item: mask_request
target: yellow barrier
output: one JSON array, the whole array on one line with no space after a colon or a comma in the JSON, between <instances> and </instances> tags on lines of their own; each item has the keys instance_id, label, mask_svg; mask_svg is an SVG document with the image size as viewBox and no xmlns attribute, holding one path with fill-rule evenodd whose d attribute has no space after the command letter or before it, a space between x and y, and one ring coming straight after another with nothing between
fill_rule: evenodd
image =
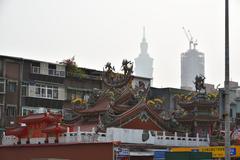
<instances>
[{"instance_id":1,"label":"yellow barrier","mask_svg":"<svg viewBox=\"0 0 240 160\"><path fill-rule=\"evenodd\" d=\"M225 156L225 151L224 146L213 146L209 147L193 147L189 148L187 147L171 148L171 152L187 152L192 151L207 152L211 152L214 159L215 158L224 158ZM240 146L231 146L231 157L240 157Z\"/></svg>"}]
</instances>

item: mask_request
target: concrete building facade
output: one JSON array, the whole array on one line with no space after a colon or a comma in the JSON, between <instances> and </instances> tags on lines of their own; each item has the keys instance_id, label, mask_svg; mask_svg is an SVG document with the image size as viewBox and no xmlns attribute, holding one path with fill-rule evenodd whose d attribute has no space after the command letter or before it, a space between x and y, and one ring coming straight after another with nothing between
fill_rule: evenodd
<instances>
[{"instance_id":1,"label":"concrete building facade","mask_svg":"<svg viewBox=\"0 0 240 160\"><path fill-rule=\"evenodd\" d=\"M230 81L230 113L231 123L237 125L232 127L236 127L240 128L240 120L239 122L240 116L240 85L239 87L237 82ZM219 90L220 98L219 107L220 115L220 119L224 120L223 113L224 115L224 103L225 105L224 98L224 89L222 88L220 89Z\"/></svg>"}]
</instances>

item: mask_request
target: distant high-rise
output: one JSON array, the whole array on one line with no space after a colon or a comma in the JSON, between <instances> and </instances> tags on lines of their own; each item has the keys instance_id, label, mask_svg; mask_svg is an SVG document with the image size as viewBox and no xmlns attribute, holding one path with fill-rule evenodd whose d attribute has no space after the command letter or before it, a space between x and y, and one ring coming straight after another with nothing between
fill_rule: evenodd
<instances>
[{"instance_id":1,"label":"distant high-rise","mask_svg":"<svg viewBox=\"0 0 240 160\"><path fill-rule=\"evenodd\" d=\"M195 44L193 49L190 47L188 51L181 54L181 87L182 89L193 90L195 89L194 83L193 83L195 80L195 76L200 74L204 76L205 70L204 64L205 62L204 53L199 52L195 47Z\"/></svg>"},{"instance_id":2,"label":"distant high-rise","mask_svg":"<svg viewBox=\"0 0 240 160\"><path fill-rule=\"evenodd\" d=\"M146 42L145 33L145 28L143 28L143 35L142 42L140 44L140 48L141 50L139 55L136 59L135 57L135 65L134 74L137 76L151 78L153 77L153 58L150 57L147 50L148 50L148 43Z\"/></svg>"}]
</instances>

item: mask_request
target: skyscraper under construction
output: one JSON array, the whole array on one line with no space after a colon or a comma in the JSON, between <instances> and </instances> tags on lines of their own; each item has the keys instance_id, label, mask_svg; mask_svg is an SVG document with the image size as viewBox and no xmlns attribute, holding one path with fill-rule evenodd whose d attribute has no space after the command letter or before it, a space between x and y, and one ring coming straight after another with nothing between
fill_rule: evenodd
<instances>
[{"instance_id":1,"label":"skyscraper under construction","mask_svg":"<svg viewBox=\"0 0 240 160\"><path fill-rule=\"evenodd\" d=\"M205 71L205 60L204 53L200 52L196 49L197 43L197 41L194 41L189 31L188 30L188 34L184 28L183 28L187 37L189 41L189 49L185 52L181 54L181 88L184 89L190 90L194 90L194 84L195 76L198 75L203 75L204 77ZM190 39L189 37L190 35Z\"/></svg>"}]
</instances>

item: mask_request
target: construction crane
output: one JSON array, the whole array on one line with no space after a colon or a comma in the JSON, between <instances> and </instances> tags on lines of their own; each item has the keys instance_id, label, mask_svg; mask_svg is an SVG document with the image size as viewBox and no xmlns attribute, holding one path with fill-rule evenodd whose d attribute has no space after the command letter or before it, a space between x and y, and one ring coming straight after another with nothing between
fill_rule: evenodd
<instances>
[{"instance_id":1,"label":"construction crane","mask_svg":"<svg viewBox=\"0 0 240 160\"><path fill-rule=\"evenodd\" d=\"M193 46L193 48L196 49L197 44L198 46L197 40L194 41L194 39L189 29L187 33L186 29L183 27L181 28L183 29L186 36L189 42L189 49L192 49L192 44Z\"/></svg>"}]
</instances>

